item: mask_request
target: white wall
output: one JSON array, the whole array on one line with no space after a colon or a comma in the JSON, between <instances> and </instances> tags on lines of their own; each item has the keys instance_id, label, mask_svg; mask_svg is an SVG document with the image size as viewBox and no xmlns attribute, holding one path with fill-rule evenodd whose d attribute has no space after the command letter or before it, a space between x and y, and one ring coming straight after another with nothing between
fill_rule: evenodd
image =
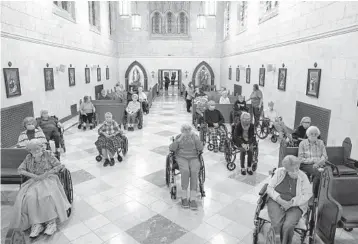
<instances>
[{"instance_id":1,"label":"white wall","mask_svg":"<svg viewBox=\"0 0 358 244\"><path fill-rule=\"evenodd\" d=\"M33 100L36 117L41 109L48 109L62 119L70 114L70 105L77 103L85 95L94 96L94 85L104 84L105 89L111 89L118 80L118 60L117 45L109 35L108 24L108 2L101 2L101 34L90 31L87 2L76 1L76 22L69 21L53 13L53 1L25 1L23 2L1 2L1 30L2 34L1 41L1 57L2 67L8 67L7 63L11 60L13 68L19 68L22 95L14 98L6 98L5 88L3 75L1 75L1 108L6 107ZM66 73L55 72L55 90L45 92L43 70L46 66L48 62L50 69L62 64L66 65ZM97 83L96 70L91 71L91 84L85 84L84 71L86 64L90 66L97 64L102 68L102 81ZM69 88L67 69L71 63L76 70L76 86ZM107 64L110 69L110 79L105 81L105 68Z\"/></svg>"},{"instance_id":2,"label":"white wall","mask_svg":"<svg viewBox=\"0 0 358 244\"><path fill-rule=\"evenodd\" d=\"M258 83L260 65L274 64L278 70L283 62L288 70L286 92L277 90L277 78L278 72L266 72L266 78L265 87L261 88L264 94L265 105L270 100L274 101L278 110L283 116L286 123L292 128L294 121L294 110L296 101L301 101L332 110L328 140L328 145L340 145L345 137L351 137L353 145L353 156L358 159L358 109L357 105L358 95L358 2L280 2L279 15L261 24L258 24L258 2L249 2L248 13L248 31L236 36L233 29L229 40L223 43L223 55L221 61L221 80L229 89L233 89L234 84L242 85L244 95L249 96L252 90L252 84ZM306 96L307 68L313 68L316 61L322 71L319 99ZM251 85L245 84L245 71L241 70L241 79L239 83L235 82L235 69L238 65L251 66ZM228 69L231 64L233 68L233 80L228 81ZM235 7L233 7L233 19L236 19Z\"/></svg>"}]
</instances>

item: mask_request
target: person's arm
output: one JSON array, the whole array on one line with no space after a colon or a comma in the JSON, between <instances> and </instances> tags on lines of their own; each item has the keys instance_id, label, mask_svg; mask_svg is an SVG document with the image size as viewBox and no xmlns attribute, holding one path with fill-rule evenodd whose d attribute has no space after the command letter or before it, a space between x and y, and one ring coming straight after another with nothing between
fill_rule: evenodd
<instances>
[{"instance_id":1,"label":"person's arm","mask_svg":"<svg viewBox=\"0 0 358 244\"><path fill-rule=\"evenodd\" d=\"M328 160L328 156L327 153L326 148L322 140L320 140L319 143L320 148L322 152L322 155L320 159L320 164L323 165L324 165L327 160Z\"/></svg>"},{"instance_id":2,"label":"person's arm","mask_svg":"<svg viewBox=\"0 0 358 244\"><path fill-rule=\"evenodd\" d=\"M170 151L174 152L178 150L179 146L178 138L180 137L180 136L175 139L174 140L170 145L169 148Z\"/></svg>"},{"instance_id":3,"label":"person's arm","mask_svg":"<svg viewBox=\"0 0 358 244\"><path fill-rule=\"evenodd\" d=\"M291 200L292 202L292 206L300 206L306 204L312 196L313 195L312 191L312 187L306 174L302 172L299 172L302 178L301 182L298 178L297 183L298 184L302 184L301 187L301 194L297 195Z\"/></svg>"},{"instance_id":4,"label":"person's arm","mask_svg":"<svg viewBox=\"0 0 358 244\"><path fill-rule=\"evenodd\" d=\"M119 134L123 134L123 132L120 128L117 122L115 120L114 123L113 129L115 132L116 133L112 136L115 136Z\"/></svg>"},{"instance_id":5,"label":"person's arm","mask_svg":"<svg viewBox=\"0 0 358 244\"><path fill-rule=\"evenodd\" d=\"M225 120L222 114L219 110L217 110L219 113L219 119L218 124L220 125L225 123Z\"/></svg>"},{"instance_id":6,"label":"person's arm","mask_svg":"<svg viewBox=\"0 0 358 244\"><path fill-rule=\"evenodd\" d=\"M256 138L255 137L254 126L252 125L250 125L249 130L249 144L251 145L255 142Z\"/></svg>"},{"instance_id":7,"label":"person's arm","mask_svg":"<svg viewBox=\"0 0 358 244\"><path fill-rule=\"evenodd\" d=\"M84 103L85 102L81 103L80 108L80 114L85 114L84 111Z\"/></svg>"},{"instance_id":8,"label":"person's arm","mask_svg":"<svg viewBox=\"0 0 358 244\"><path fill-rule=\"evenodd\" d=\"M311 163L312 160L309 158L305 158L305 153L304 149L305 151L304 147L305 141L302 141L299 145L298 153L298 157L302 164L303 163Z\"/></svg>"},{"instance_id":9,"label":"person's arm","mask_svg":"<svg viewBox=\"0 0 358 244\"><path fill-rule=\"evenodd\" d=\"M104 124L100 125L100 126L98 130L98 134L101 135L107 136L107 134L104 129L105 128L105 124Z\"/></svg>"},{"instance_id":10,"label":"person's arm","mask_svg":"<svg viewBox=\"0 0 358 244\"><path fill-rule=\"evenodd\" d=\"M199 137L197 136L199 135L194 134L193 133L194 137L195 146L198 152L202 152L204 148L204 146L202 142L201 142Z\"/></svg>"},{"instance_id":11,"label":"person's arm","mask_svg":"<svg viewBox=\"0 0 358 244\"><path fill-rule=\"evenodd\" d=\"M258 95L259 100L260 98L259 105L260 110L263 104L263 95L261 91L260 92L259 90Z\"/></svg>"},{"instance_id":12,"label":"person's arm","mask_svg":"<svg viewBox=\"0 0 358 244\"><path fill-rule=\"evenodd\" d=\"M21 133L19 136L17 145L15 145L19 148L21 148L25 147L28 141L28 138L26 133Z\"/></svg>"},{"instance_id":13,"label":"person's arm","mask_svg":"<svg viewBox=\"0 0 358 244\"><path fill-rule=\"evenodd\" d=\"M133 103L131 100L128 104L126 109L127 113L132 113L133 112L132 109Z\"/></svg>"},{"instance_id":14,"label":"person's arm","mask_svg":"<svg viewBox=\"0 0 358 244\"><path fill-rule=\"evenodd\" d=\"M18 174L21 175L32 178L36 178L38 177L37 175L32 173L28 171L26 166L29 161L31 160L30 157L32 156L28 155L27 155L23 162L22 162L18 168Z\"/></svg>"},{"instance_id":15,"label":"person's arm","mask_svg":"<svg viewBox=\"0 0 358 244\"><path fill-rule=\"evenodd\" d=\"M54 156L52 152L45 152L46 161L47 159L52 167L49 171L46 172L46 174L55 174L57 173L64 168L64 165L60 163L58 159Z\"/></svg>"},{"instance_id":16,"label":"person's arm","mask_svg":"<svg viewBox=\"0 0 358 244\"><path fill-rule=\"evenodd\" d=\"M207 117L208 110L205 110L203 114L204 120L206 124L207 122L208 126L212 127L213 125L213 123L210 117L208 115Z\"/></svg>"},{"instance_id":17,"label":"person's arm","mask_svg":"<svg viewBox=\"0 0 358 244\"><path fill-rule=\"evenodd\" d=\"M91 104L93 113L95 113L96 110L94 105L93 104L92 102Z\"/></svg>"},{"instance_id":18,"label":"person's arm","mask_svg":"<svg viewBox=\"0 0 358 244\"><path fill-rule=\"evenodd\" d=\"M241 126L240 123L238 123L235 128L234 133L234 135L233 140L237 147L241 147L242 142L243 144L242 138L242 134L239 132L241 131L239 127Z\"/></svg>"},{"instance_id":19,"label":"person's arm","mask_svg":"<svg viewBox=\"0 0 358 244\"><path fill-rule=\"evenodd\" d=\"M281 173L282 169L280 168L278 169L277 169L275 173L270 179L268 183L267 189L266 191L269 197L271 197L274 201L278 202L277 201L280 196L280 195L275 189L278 184L279 176Z\"/></svg>"}]
</instances>

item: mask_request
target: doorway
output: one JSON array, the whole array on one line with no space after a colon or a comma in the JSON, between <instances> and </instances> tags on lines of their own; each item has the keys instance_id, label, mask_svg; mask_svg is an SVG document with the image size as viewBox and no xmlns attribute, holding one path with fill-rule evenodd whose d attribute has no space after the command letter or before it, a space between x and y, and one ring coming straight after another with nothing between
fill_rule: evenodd
<instances>
[{"instance_id":1,"label":"doorway","mask_svg":"<svg viewBox=\"0 0 358 244\"><path fill-rule=\"evenodd\" d=\"M103 89L104 88L103 84L101 85L99 85L95 86L95 97L94 95L95 99L96 101L97 99L99 96L99 95Z\"/></svg>"},{"instance_id":2,"label":"doorway","mask_svg":"<svg viewBox=\"0 0 358 244\"><path fill-rule=\"evenodd\" d=\"M169 85L169 90L173 79L175 81L174 86L177 87L178 94L176 95L180 95L180 90L182 82L182 71L179 69L159 69L158 72L158 86L160 91L161 89L164 93L165 91L165 77L168 77L171 83Z\"/></svg>"}]
</instances>

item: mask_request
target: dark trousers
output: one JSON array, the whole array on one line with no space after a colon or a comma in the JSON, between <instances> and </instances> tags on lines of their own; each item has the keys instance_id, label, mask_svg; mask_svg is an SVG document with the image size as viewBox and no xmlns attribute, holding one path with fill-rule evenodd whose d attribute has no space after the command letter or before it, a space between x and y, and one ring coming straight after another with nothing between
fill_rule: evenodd
<instances>
[{"instance_id":1,"label":"dark trousers","mask_svg":"<svg viewBox=\"0 0 358 244\"><path fill-rule=\"evenodd\" d=\"M54 128L53 130L44 132L44 133L46 137L47 141L52 140L54 140L55 144L56 149L57 148L60 148L60 133L58 132L58 128Z\"/></svg>"},{"instance_id":2,"label":"dark trousers","mask_svg":"<svg viewBox=\"0 0 358 244\"><path fill-rule=\"evenodd\" d=\"M190 109L192 105L192 100L190 100L186 99L186 104L187 112L190 112Z\"/></svg>"},{"instance_id":3,"label":"dark trousers","mask_svg":"<svg viewBox=\"0 0 358 244\"><path fill-rule=\"evenodd\" d=\"M260 118L261 112L259 107L253 107L253 111L254 121L255 121L254 123L255 125L259 122Z\"/></svg>"},{"instance_id":4,"label":"dark trousers","mask_svg":"<svg viewBox=\"0 0 358 244\"><path fill-rule=\"evenodd\" d=\"M318 195L319 188L320 182L320 178L321 176L319 171L318 170L318 169L313 168L313 164L301 164L300 167L300 169L304 172L308 174L308 176L313 178L313 192L315 199Z\"/></svg>"},{"instance_id":5,"label":"dark trousers","mask_svg":"<svg viewBox=\"0 0 358 244\"><path fill-rule=\"evenodd\" d=\"M247 163L247 167L251 167L253 159L253 147L251 144L250 147L248 151L247 152L244 148L240 148L240 160L241 168L245 168L245 157L247 153L248 158Z\"/></svg>"}]
</instances>

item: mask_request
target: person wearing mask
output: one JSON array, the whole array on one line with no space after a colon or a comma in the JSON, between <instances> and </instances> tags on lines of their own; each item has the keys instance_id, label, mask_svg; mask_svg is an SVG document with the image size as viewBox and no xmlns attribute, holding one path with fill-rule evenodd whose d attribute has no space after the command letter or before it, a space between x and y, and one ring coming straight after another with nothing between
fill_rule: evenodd
<instances>
[{"instance_id":1,"label":"person wearing mask","mask_svg":"<svg viewBox=\"0 0 358 244\"><path fill-rule=\"evenodd\" d=\"M46 148L48 143L46 137L40 128L36 128L37 124L37 122L35 118L31 117L26 117L23 122L23 125L25 129L25 131L21 132L19 136L17 145L15 145L19 148L25 148L28 142L33 139L37 139L38 140L43 144L44 148Z\"/></svg>"},{"instance_id":2,"label":"person wearing mask","mask_svg":"<svg viewBox=\"0 0 358 244\"><path fill-rule=\"evenodd\" d=\"M254 84L253 87L253 91L250 96L250 98L246 101L250 101L251 99L251 103L253 111L254 121L255 125L259 122L263 106L263 95L257 84Z\"/></svg>"},{"instance_id":3,"label":"person wearing mask","mask_svg":"<svg viewBox=\"0 0 358 244\"><path fill-rule=\"evenodd\" d=\"M208 108L204 113L204 121L207 123L209 132L210 139L213 143L214 149L215 154L219 151L223 152L224 150L224 143L226 139L226 130L221 127L226 125L224 125L225 121L224 118L222 114L219 110L215 109L215 102L211 100L211 101L208 102ZM218 146L218 134L220 138L220 143Z\"/></svg>"},{"instance_id":4,"label":"person wearing mask","mask_svg":"<svg viewBox=\"0 0 358 244\"><path fill-rule=\"evenodd\" d=\"M103 89L99 95L98 100L112 100L112 98L111 97L107 95L106 91Z\"/></svg>"}]
</instances>

